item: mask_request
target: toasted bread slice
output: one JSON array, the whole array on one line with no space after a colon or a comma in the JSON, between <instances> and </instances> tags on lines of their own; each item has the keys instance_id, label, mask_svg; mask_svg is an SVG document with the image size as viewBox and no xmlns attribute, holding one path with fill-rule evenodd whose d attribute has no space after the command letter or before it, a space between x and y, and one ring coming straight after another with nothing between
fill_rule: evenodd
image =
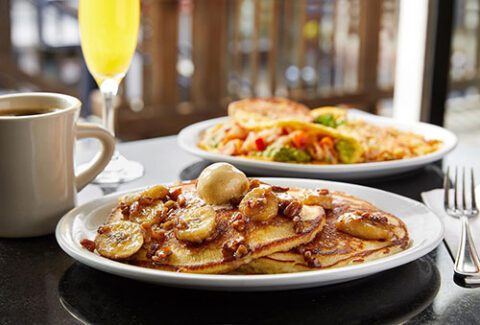
<instances>
[{"instance_id":1,"label":"toasted bread slice","mask_svg":"<svg viewBox=\"0 0 480 325\"><path fill-rule=\"evenodd\" d=\"M369 203L351 196L336 192L334 195L333 210L327 211L326 225L313 241L288 251L280 252L255 260L250 263L239 268L236 273L285 273L316 270L321 269L338 267L363 263L394 254L409 247L410 241L405 224L399 219L392 215L378 209ZM366 213L380 217L384 217L388 224L393 235L391 240L371 240L360 238L338 230L336 225L338 218L348 212L357 213Z\"/></svg>"},{"instance_id":2,"label":"toasted bread slice","mask_svg":"<svg viewBox=\"0 0 480 325\"><path fill-rule=\"evenodd\" d=\"M144 231L144 242L142 248L136 253L128 258L121 260L127 263L140 266L165 270L198 273L227 273L255 259L281 251L289 250L297 246L311 241L321 230L325 223L325 211L319 206L303 209L296 219L279 214L267 221L259 222L242 218L237 206L229 204L220 206L213 206L215 222L215 229L206 239L198 242L182 240L183 236L179 236L179 231L183 231L182 222L184 216L207 207L204 201L198 197L194 181L177 185L168 189L170 194L160 200L150 200L142 199L142 194L124 199L112 213L107 220L106 228L110 224L121 222L132 222L141 224ZM163 215L165 207L170 205L175 208ZM173 196L177 196L177 200L173 200ZM136 201L141 203L140 209ZM133 209L138 213L130 213ZM259 186L268 186L263 183Z\"/></svg>"},{"instance_id":3,"label":"toasted bread slice","mask_svg":"<svg viewBox=\"0 0 480 325\"><path fill-rule=\"evenodd\" d=\"M298 120L308 122L312 121L309 108L302 104L283 98L269 98L265 99L259 98L249 98L230 103L228 107L228 116L243 127L248 129L256 126L261 123L282 119L293 120Z\"/></svg>"}]
</instances>

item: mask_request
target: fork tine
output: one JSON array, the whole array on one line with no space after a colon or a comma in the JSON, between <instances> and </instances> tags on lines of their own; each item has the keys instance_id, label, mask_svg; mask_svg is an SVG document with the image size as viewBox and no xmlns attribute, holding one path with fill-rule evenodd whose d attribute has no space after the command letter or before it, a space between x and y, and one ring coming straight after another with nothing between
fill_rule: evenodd
<instances>
[{"instance_id":1,"label":"fork tine","mask_svg":"<svg viewBox=\"0 0 480 325\"><path fill-rule=\"evenodd\" d=\"M465 168L463 165L462 170L462 182L461 186L462 190L460 191L462 191L461 196L462 194L462 205L461 209L466 210L467 208L466 202L465 185Z\"/></svg>"},{"instance_id":2,"label":"fork tine","mask_svg":"<svg viewBox=\"0 0 480 325\"><path fill-rule=\"evenodd\" d=\"M444 191L444 208L445 210L449 209L450 200L449 197L449 191L451 186L450 181L450 169L448 165L446 172L444 176L444 185L443 183Z\"/></svg>"},{"instance_id":3,"label":"fork tine","mask_svg":"<svg viewBox=\"0 0 480 325\"><path fill-rule=\"evenodd\" d=\"M457 189L458 181L458 168L456 165L455 169L454 184L453 183L454 191L454 209L457 210L458 210L459 205L458 204L458 187Z\"/></svg>"},{"instance_id":4,"label":"fork tine","mask_svg":"<svg viewBox=\"0 0 480 325\"><path fill-rule=\"evenodd\" d=\"M471 168L471 201L472 209L477 210L476 198L475 193L475 183L474 170L475 169Z\"/></svg>"}]
</instances>

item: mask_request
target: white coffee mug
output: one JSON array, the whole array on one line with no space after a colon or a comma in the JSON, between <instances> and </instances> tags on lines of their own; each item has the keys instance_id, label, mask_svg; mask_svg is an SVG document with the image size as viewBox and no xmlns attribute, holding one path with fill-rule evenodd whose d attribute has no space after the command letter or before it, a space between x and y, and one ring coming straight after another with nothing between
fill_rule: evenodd
<instances>
[{"instance_id":1,"label":"white coffee mug","mask_svg":"<svg viewBox=\"0 0 480 325\"><path fill-rule=\"evenodd\" d=\"M0 237L28 237L48 234L53 232L56 224L61 216L76 205L76 193L96 177L105 167L113 155L115 144L113 136L106 129L94 124L76 123L81 104L78 99L66 95L50 93L22 93L0 96ZM76 175L74 171L74 155L75 139L90 138L100 139L101 149L87 169ZM5 112L14 110L31 110L35 111L52 110L42 114L17 116L7 116Z\"/></svg>"}]
</instances>

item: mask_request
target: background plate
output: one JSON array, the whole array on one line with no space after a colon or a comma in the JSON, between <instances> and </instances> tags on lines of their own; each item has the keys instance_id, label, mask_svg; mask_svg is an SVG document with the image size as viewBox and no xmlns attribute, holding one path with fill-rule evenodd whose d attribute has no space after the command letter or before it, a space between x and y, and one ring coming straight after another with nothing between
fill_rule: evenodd
<instances>
[{"instance_id":1,"label":"background plate","mask_svg":"<svg viewBox=\"0 0 480 325\"><path fill-rule=\"evenodd\" d=\"M163 285L215 290L259 291L293 289L322 286L356 279L399 266L417 259L433 250L443 238L443 226L439 219L422 204L416 201L391 193L367 187L343 183L314 180L271 178L261 178L265 182L281 186L294 186L306 188L327 188L333 190L342 191L369 201L379 208L395 215L406 223L413 245L408 249L397 254L362 264L339 268L305 272L269 275L217 275L178 273L144 268L125 264L107 259L91 252L81 247L80 240L86 238L93 239L99 225L103 224L111 209L115 206L118 197L126 193L116 193L90 202L72 210L61 219L56 228L56 239L63 250L72 257L80 262L102 271L129 278Z\"/></svg>"},{"instance_id":2,"label":"background plate","mask_svg":"<svg viewBox=\"0 0 480 325\"><path fill-rule=\"evenodd\" d=\"M220 122L226 121L228 117L217 118L197 123L184 128L179 134L178 141L181 148L194 155L206 160L215 162L222 161L230 163L245 171L271 176L284 176L318 178L337 180L345 180L373 178L396 174L422 167L432 162L440 160L457 145L457 137L452 132L437 126L425 123L406 123L370 114L357 110L349 110L349 118L358 118L380 126L391 126L400 130L409 131L419 134L428 139L437 139L443 141L444 145L437 151L424 156L393 161L350 164L326 165L313 165L275 162L261 161L209 152L197 147L200 136L206 129Z\"/></svg>"}]
</instances>

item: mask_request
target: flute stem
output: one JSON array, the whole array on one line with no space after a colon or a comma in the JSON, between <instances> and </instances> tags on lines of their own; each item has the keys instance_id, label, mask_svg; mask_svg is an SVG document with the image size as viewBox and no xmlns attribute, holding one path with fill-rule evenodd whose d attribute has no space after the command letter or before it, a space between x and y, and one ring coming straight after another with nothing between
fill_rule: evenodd
<instances>
[{"instance_id":1,"label":"flute stem","mask_svg":"<svg viewBox=\"0 0 480 325\"><path fill-rule=\"evenodd\" d=\"M115 129L114 124L115 118L114 109L114 105L113 101L118 91L119 84L121 80L121 76L120 78L112 78L106 79L102 81L100 86L100 90L103 96L104 101L103 114L103 126L113 134L111 135L115 135Z\"/></svg>"}]
</instances>

